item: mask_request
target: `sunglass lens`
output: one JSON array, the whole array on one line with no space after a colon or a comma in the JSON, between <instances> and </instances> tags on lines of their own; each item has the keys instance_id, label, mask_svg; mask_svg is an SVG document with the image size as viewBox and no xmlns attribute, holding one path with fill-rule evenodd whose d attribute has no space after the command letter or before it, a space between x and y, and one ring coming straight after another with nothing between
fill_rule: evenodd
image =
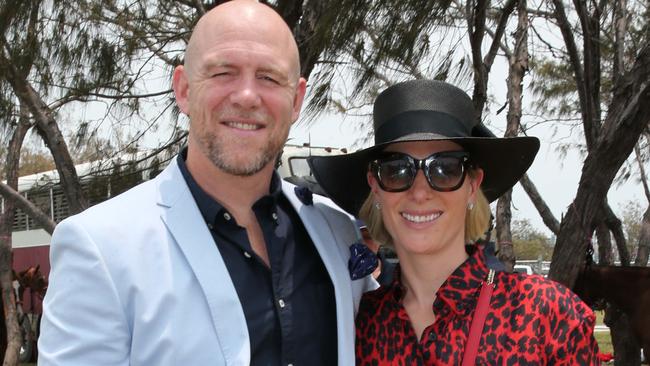
<instances>
[{"instance_id":1,"label":"sunglass lens","mask_svg":"<svg viewBox=\"0 0 650 366\"><path fill-rule=\"evenodd\" d=\"M428 171L427 172L431 183L437 188L444 191L457 189L462 182L464 177L464 166L462 158L454 156L438 156L428 166Z\"/></svg>"},{"instance_id":2,"label":"sunglass lens","mask_svg":"<svg viewBox=\"0 0 650 366\"><path fill-rule=\"evenodd\" d=\"M387 191L398 191L408 189L412 183L414 175L414 168L410 162L405 158L388 158L379 160L377 166L377 177L382 188Z\"/></svg>"}]
</instances>

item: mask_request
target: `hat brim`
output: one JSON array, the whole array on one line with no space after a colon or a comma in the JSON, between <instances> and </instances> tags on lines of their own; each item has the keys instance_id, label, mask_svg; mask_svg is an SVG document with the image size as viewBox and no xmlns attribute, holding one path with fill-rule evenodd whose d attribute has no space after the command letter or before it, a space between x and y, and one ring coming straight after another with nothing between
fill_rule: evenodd
<instances>
[{"instance_id":1,"label":"hat brim","mask_svg":"<svg viewBox=\"0 0 650 366\"><path fill-rule=\"evenodd\" d=\"M367 181L368 162L379 152L389 145L397 142L416 141L447 140L452 141L460 145L470 154L472 161L484 171L484 175L481 188L489 202L493 202L516 184L533 162L540 145L538 139L534 137L512 137L508 138L478 137L450 138L432 134L417 134L386 143L373 146L350 154L330 156L313 156L308 159L311 171L322 188L335 203L352 215L357 216L360 208L370 191Z\"/></svg>"}]
</instances>

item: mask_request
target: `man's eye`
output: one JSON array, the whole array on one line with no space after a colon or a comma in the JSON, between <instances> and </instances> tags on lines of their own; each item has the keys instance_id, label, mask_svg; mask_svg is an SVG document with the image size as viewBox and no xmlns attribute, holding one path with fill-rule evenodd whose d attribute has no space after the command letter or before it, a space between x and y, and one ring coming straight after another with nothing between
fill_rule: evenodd
<instances>
[{"instance_id":1,"label":"man's eye","mask_svg":"<svg viewBox=\"0 0 650 366\"><path fill-rule=\"evenodd\" d=\"M274 78L270 76L266 75L262 75L261 77L260 75L260 79L271 82L275 84L278 84L278 81Z\"/></svg>"},{"instance_id":2,"label":"man's eye","mask_svg":"<svg viewBox=\"0 0 650 366\"><path fill-rule=\"evenodd\" d=\"M226 76L230 74L227 72L216 72L218 73L213 73L211 77L215 77Z\"/></svg>"}]
</instances>

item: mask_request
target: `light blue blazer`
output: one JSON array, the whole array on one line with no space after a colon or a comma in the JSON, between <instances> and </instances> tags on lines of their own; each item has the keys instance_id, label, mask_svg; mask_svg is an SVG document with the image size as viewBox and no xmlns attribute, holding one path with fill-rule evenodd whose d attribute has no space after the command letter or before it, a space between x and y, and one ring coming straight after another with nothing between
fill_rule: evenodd
<instances>
[{"instance_id":1,"label":"light blue blazer","mask_svg":"<svg viewBox=\"0 0 650 366\"><path fill-rule=\"evenodd\" d=\"M50 284L45 300L39 343L39 365L94 366L112 365L152 366L179 365L203 366L226 365L248 365L250 361L249 336L243 311L226 267L174 159L171 164L156 178L61 222L53 234L50 252L51 267ZM377 286L369 277L351 282L347 264L350 244L359 239L358 231L348 215L332 207L331 201L314 195L314 205L303 205L294 193L294 185L284 182L283 191L298 212L321 257L334 285L336 300L339 366L354 366L354 318L362 293ZM318 338L304 341L319 342Z\"/></svg>"}]
</instances>

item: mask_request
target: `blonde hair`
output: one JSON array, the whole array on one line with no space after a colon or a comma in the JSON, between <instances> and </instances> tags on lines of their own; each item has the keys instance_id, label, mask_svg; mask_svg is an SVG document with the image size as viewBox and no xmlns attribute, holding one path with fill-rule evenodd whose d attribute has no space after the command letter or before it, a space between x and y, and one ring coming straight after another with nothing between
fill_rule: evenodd
<instances>
[{"instance_id":1,"label":"blonde hair","mask_svg":"<svg viewBox=\"0 0 650 366\"><path fill-rule=\"evenodd\" d=\"M393 242L391 236L386 229L383 222L381 211L377 208L375 203L374 194L370 192L360 209L359 214L359 218L364 221L372 238L386 246L393 247Z\"/></svg>"},{"instance_id":2,"label":"blonde hair","mask_svg":"<svg viewBox=\"0 0 650 366\"><path fill-rule=\"evenodd\" d=\"M472 243L483 237L488 229L491 211L487 199L481 189L479 188L476 195L476 201L473 208L467 212L465 223L465 243ZM377 241L389 247L393 247L393 243L391 235L387 231L382 218L381 210L376 207L374 195L371 191L360 208L359 214L359 218L365 222L371 236ZM474 170L467 173L471 178L474 174Z\"/></svg>"}]
</instances>

